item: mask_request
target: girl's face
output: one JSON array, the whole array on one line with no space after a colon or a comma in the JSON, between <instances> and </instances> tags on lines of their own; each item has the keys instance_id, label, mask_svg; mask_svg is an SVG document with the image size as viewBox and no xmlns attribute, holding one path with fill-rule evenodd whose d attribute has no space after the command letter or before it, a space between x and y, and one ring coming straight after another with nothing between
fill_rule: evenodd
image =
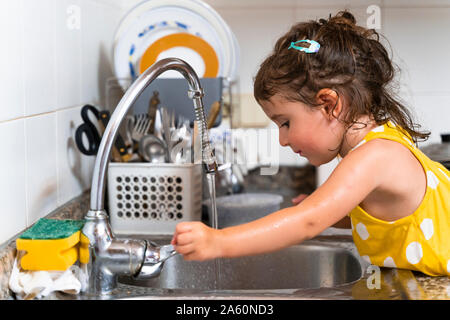
<instances>
[{"instance_id":1,"label":"girl's face","mask_svg":"<svg viewBox=\"0 0 450 320\"><path fill-rule=\"evenodd\" d=\"M275 95L267 101L261 101L260 103L265 113L279 128L279 142L281 146L289 146L296 153L308 159L311 164L318 166L327 163L335 158L338 154L340 150L345 131L343 124L338 121L335 117L329 115L326 109L322 107L318 107L312 108L298 101L288 101L279 95Z\"/></svg>"}]
</instances>

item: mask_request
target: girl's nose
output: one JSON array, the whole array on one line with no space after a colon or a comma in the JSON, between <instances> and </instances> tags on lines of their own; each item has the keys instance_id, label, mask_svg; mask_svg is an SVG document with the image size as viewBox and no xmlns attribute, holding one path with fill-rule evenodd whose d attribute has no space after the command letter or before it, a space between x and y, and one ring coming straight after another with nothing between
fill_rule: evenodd
<instances>
[{"instance_id":1,"label":"girl's nose","mask_svg":"<svg viewBox=\"0 0 450 320\"><path fill-rule=\"evenodd\" d=\"M282 132L287 130L279 130L279 144L284 147L287 146L288 146L288 136L286 132Z\"/></svg>"}]
</instances>

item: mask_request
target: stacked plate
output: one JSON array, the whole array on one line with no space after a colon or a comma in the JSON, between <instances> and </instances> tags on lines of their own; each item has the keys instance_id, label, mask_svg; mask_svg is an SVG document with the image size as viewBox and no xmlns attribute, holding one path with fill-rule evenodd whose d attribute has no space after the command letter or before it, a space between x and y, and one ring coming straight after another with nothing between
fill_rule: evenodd
<instances>
[{"instance_id":1,"label":"stacked plate","mask_svg":"<svg viewBox=\"0 0 450 320\"><path fill-rule=\"evenodd\" d=\"M236 38L226 23L217 12L205 3L199 0L148 0L140 3L130 10L121 21L115 34L114 45L114 61L115 73L119 80L127 79L128 81L120 81L123 88L129 86L129 79L134 80L149 67L158 60L169 57L176 57L184 60L191 65L200 78L207 78L222 77L231 81L236 80L239 66L239 48ZM166 78L178 78L182 76L174 71L168 71L160 76Z\"/></svg>"}]
</instances>

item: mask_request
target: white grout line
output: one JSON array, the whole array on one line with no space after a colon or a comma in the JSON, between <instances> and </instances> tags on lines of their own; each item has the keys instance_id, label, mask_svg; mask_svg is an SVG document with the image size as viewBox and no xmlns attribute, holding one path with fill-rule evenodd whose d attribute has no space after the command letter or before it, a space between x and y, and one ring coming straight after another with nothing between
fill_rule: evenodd
<instances>
[{"instance_id":1,"label":"white grout line","mask_svg":"<svg viewBox=\"0 0 450 320\"><path fill-rule=\"evenodd\" d=\"M24 164L24 176L25 198L25 227L29 227L29 192L28 169L28 161L27 134L26 121L24 120L23 123L24 145L24 155L25 159ZM25 59L23 51L24 51L25 45L24 37L25 33L25 25L24 20L21 15L20 20L20 24L21 52L21 71L22 75L23 107L22 105L24 114L26 113L26 92L25 69ZM20 6L21 12L24 12L24 0L20 0ZM13 120L7 120L3 121L0 121L0 124L4 122L5 123ZM25 119L25 116L14 119L15 120L19 119Z\"/></svg>"},{"instance_id":2,"label":"white grout line","mask_svg":"<svg viewBox=\"0 0 450 320\"><path fill-rule=\"evenodd\" d=\"M60 111L64 111L72 109L78 108L83 105L86 105L84 104L79 104L81 105L77 105L68 107L60 108L61 109L51 111L34 114L31 115L18 117L6 120L1 120L0 123L1 124L14 121L17 120L23 119L27 119L44 115L48 115L54 113L56 113Z\"/></svg>"},{"instance_id":3,"label":"white grout line","mask_svg":"<svg viewBox=\"0 0 450 320\"><path fill-rule=\"evenodd\" d=\"M58 50L58 41L57 20L57 5L55 0L53 3L53 14L54 24L55 28L53 28L54 55L54 73L55 93L54 102L57 107L59 100L59 88L60 86L58 82L58 70L61 53L61 50ZM56 207L60 206L59 205L59 196L60 192L59 179L58 144L58 114L59 113L55 112L54 121L54 128L55 150L55 157L56 177L55 175L56 183Z\"/></svg>"},{"instance_id":4,"label":"white grout line","mask_svg":"<svg viewBox=\"0 0 450 320\"><path fill-rule=\"evenodd\" d=\"M29 208L29 199L28 168L28 155L27 130L27 126L26 121L23 121L24 131L24 145L25 151L24 149L25 159L24 177L25 191L25 217L26 227L30 226L29 225L29 213L30 215Z\"/></svg>"}]
</instances>

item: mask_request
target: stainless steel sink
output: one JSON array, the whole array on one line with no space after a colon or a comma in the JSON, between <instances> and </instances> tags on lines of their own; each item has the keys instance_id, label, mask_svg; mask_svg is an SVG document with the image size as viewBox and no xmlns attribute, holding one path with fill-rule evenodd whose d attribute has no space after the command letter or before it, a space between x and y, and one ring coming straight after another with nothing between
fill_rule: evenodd
<instances>
[{"instance_id":1,"label":"stainless steel sink","mask_svg":"<svg viewBox=\"0 0 450 320\"><path fill-rule=\"evenodd\" d=\"M306 243L268 254L230 259L220 259L202 262L194 261L185 261L182 256L178 255L166 261L160 276L147 280L138 280L131 277L125 277L119 278L119 282L130 285L159 289L187 290L191 292L217 290L268 290L330 288L356 281L362 277L362 268L357 258L349 251L345 249L323 245L309 244Z\"/></svg>"}]
</instances>

